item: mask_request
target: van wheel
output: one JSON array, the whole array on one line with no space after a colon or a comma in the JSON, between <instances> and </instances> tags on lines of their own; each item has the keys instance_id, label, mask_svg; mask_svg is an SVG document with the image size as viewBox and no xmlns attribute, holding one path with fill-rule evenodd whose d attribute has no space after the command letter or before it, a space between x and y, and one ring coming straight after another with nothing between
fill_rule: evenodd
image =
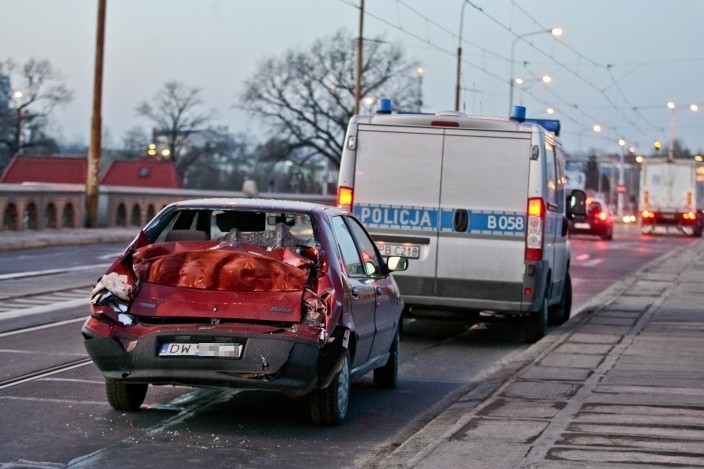
<instances>
[{"instance_id":1,"label":"van wheel","mask_svg":"<svg viewBox=\"0 0 704 469\"><path fill-rule=\"evenodd\" d=\"M524 343L534 343L540 340L547 334L548 322L548 303L547 298L544 298L542 306L540 310L530 315L524 328Z\"/></svg>"},{"instance_id":2,"label":"van wheel","mask_svg":"<svg viewBox=\"0 0 704 469\"><path fill-rule=\"evenodd\" d=\"M572 286L570 273L566 272L565 281L561 297L559 303L549 308L549 314L550 324L555 325L561 325L569 319L571 313L572 297Z\"/></svg>"}]
</instances>

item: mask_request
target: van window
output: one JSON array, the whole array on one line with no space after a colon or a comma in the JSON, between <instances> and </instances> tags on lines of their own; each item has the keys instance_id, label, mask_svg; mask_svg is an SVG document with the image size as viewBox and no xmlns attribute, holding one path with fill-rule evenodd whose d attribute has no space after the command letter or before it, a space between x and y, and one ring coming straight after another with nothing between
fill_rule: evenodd
<instances>
[{"instance_id":1,"label":"van window","mask_svg":"<svg viewBox=\"0 0 704 469\"><path fill-rule=\"evenodd\" d=\"M547 205L549 210L555 210L558 208L557 187L556 159L555 148L551 143L546 142L545 146L546 150L546 163L547 195L546 199Z\"/></svg>"},{"instance_id":2,"label":"van window","mask_svg":"<svg viewBox=\"0 0 704 469\"><path fill-rule=\"evenodd\" d=\"M564 155L560 147L556 147L556 158L557 180L557 194L558 212L565 212L565 203L566 199L565 188L567 180L565 166L565 160Z\"/></svg>"}]
</instances>

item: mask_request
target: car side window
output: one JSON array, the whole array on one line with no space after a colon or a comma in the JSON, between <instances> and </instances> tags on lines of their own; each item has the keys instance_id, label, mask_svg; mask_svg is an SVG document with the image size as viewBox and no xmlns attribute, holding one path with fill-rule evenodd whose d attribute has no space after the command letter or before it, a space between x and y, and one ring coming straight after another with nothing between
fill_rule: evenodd
<instances>
[{"instance_id":1,"label":"car side window","mask_svg":"<svg viewBox=\"0 0 704 469\"><path fill-rule=\"evenodd\" d=\"M354 277L366 277L366 273L359 253L352 235L348 227L341 216L336 216L331 220L344 265L349 276Z\"/></svg>"},{"instance_id":2,"label":"car side window","mask_svg":"<svg viewBox=\"0 0 704 469\"><path fill-rule=\"evenodd\" d=\"M370 276L376 276L381 274L381 263L374 243L356 219L349 217L345 217L351 231L357 242L360 251L366 274Z\"/></svg>"}]
</instances>

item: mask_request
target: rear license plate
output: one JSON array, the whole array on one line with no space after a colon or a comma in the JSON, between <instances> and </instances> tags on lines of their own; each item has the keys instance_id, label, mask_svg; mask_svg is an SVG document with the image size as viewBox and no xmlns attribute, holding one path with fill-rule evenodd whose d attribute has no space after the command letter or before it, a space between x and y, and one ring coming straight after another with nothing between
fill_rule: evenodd
<instances>
[{"instance_id":1,"label":"rear license plate","mask_svg":"<svg viewBox=\"0 0 704 469\"><path fill-rule=\"evenodd\" d=\"M418 259L420 256L420 245L411 245L389 244L386 243L382 244L376 244L382 256L386 257L391 256L403 256L407 258Z\"/></svg>"},{"instance_id":2,"label":"rear license plate","mask_svg":"<svg viewBox=\"0 0 704 469\"><path fill-rule=\"evenodd\" d=\"M589 229L590 227L591 226L587 223L579 223L579 222L574 224L574 228L579 229Z\"/></svg>"},{"instance_id":3,"label":"rear license plate","mask_svg":"<svg viewBox=\"0 0 704 469\"><path fill-rule=\"evenodd\" d=\"M162 343L158 356L188 356L211 357L240 358L242 351L242 345L231 343Z\"/></svg>"}]
</instances>

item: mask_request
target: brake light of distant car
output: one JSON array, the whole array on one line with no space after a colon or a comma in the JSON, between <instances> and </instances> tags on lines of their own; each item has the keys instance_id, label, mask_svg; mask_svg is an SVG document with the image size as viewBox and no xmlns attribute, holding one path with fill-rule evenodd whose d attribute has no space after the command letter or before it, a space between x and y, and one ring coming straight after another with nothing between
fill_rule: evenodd
<instances>
[{"instance_id":1,"label":"brake light of distant car","mask_svg":"<svg viewBox=\"0 0 704 469\"><path fill-rule=\"evenodd\" d=\"M341 186L338 191L338 197L337 204L339 208L347 210L351 212L352 211L353 197L354 192L352 188Z\"/></svg>"},{"instance_id":2,"label":"brake light of distant car","mask_svg":"<svg viewBox=\"0 0 704 469\"><path fill-rule=\"evenodd\" d=\"M530 261L536 261L542 259L543 251L543 232L544 226L545 208L543 199L538 197L528 199L528 214L526 236L526 241L525 260Z\"/></svg>"},{"instance_id":3,"label":"brake light of distant car","mask_svg":"<svg viewBox=\"0 0 704 469\"><path fill-rule=\"evenodd\" d=\"M642 218L645 219L653 219L655 216L656 215L652 212L648 210L643 210L641 214Z\"/></svg>"},{"instance_id":4,"label":"brake light of distant car","mask_svg":"<svg viewBox=\"0 0 704 469\"><path fill-rule=\"evenodd\" d=\"M685 220L696 220L696 215L694 212L690 211L682 214L682 218Z\"/></svg>"},{"instance_id":5,"label":"brake light of distant car","mask_svg":"<svg viewBox=\"0 0 704 469\"><path fill-rule=\"evenodd\" d=\"M607 215L605 212L601 211L597 213L597 218L603 221L606 221L607 217Z\"/></svg>"}]
</instances>

